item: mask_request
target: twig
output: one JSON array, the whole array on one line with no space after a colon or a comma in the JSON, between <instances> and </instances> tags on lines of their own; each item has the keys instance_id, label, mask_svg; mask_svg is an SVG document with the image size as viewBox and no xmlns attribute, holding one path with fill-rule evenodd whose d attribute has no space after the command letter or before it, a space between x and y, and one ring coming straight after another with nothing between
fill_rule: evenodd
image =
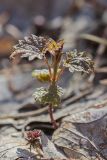
<instances>
[{"instance_id":1,"label":"twig","mask_svg":"<svg viewBox=\"0 0 107 160\"><path fill-rule=\"evenodd\" d=\"M103 55L106 48L106 45L101 43L98 47L97 51L97 55L95 59L95 63L97 67L99 66L102 55ZM103 37L101 37L106 39L107 37L107 26L104 30Z\"/></svg>"},{"instance_id":2,"label":"twig","mask_svg":"<svg viewBox=\"0 0 107 160\"><path fill-rule=\"evenodd\" d=\"M0 119L6 119L10 118L17 119L24 118L37 115L41 115L40 114L45 112L48 111L48 107L44 107L44 108L39 109L35 111L27 112L29 113L23 113L17 114L19 113L15 114L12 114L8 115L0 116Z\"/></svg>"},{"instance_id":3,"label":"twig","mask_svg":"<svg viewBox=\"0 0 107 160\"><path fill-rule=\"evenodd\" d=\"M77 37L85 39L96 42L97 43L103 44L107 46L107 40L105 38L101 38L97 36L89 34L82 34Z\"/></svg>"},{"instance_id":4,"label":"twig","mask_svg":"<svg viewBox=\"0 0 107 160\"><path fill-rule=\"evenodd\" d=\"M92 88L85 91L77 96L75 96L72 98L64 102L64 105L69 105L75 102L88 95L91 93L92 93L93 89Z\"/></svg>"}]
</instances>

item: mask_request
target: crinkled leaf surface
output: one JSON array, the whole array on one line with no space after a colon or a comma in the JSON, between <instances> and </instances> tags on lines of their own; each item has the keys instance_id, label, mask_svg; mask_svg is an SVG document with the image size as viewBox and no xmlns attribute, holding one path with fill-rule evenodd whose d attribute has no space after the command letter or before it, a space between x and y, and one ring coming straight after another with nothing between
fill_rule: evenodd
<instances>
[{"instance_id":1,"label":"crinkled leaf surface","mask_svg":"<svg viewBox=\"0 0 107 160\"><path fill-rule=\"evenodd\" d=\"M43 59L43 58L47 51L53 55L54 56L58 50L62 49L64 43L63 40L61 40L57 42L55 42L52 38L48 37L37 36L32 34L32 35L29 36L24 38L24 40L19 40L19 43L18 44L14 46L14 51L11 55L10 58L12 58L12 59L18 56L19 57L23 58L24 57L28 57L29 60L32 60L36 58Z\"/></svg>"},{"instance_id":2,"label":"crinkled leaf surface","mask_svg":"<svg viewBox=\"0 0 107 160\"><path fill-rule=\"evenodd\" d=\"M60 87L53 84L49 87L49 89L44 88L42 87L37 89L37 90L33 95L35 99L35 101L40 103L43 104L52 104L52 106L58 106L60 104L61 100L61 96L63 93L63 89Z\"/></svg>"},{"instance_id":3,"label":"crinkled leaf surface","mask_svg":"<svg viewBox=\"0 0 107 160\"><path fill-rule=\"evenodd\" d=\"M36 58L42 59L44 55L42 52L42 50L46 43L47 40L48 39L40 36L39 37L35 35L31 35L29 36L24 38L24 40L19 40L19 43L18 44L14 46L14 50L15 50L11 55L11 56L9 57L14 58L17 56L21 56L22 58L24 57L28 57L29 60L32 60Z\"/></svg>"},{"instance_id":4,"label":"crinkled leaf surface","mask_svg":"<svg viewBox=\"0 0 107 160\"><path fill-rule=\"evenodd\" d=\"M63 65L68 68L69 68L69 71L72 72L76 71L89 73L89 72L93 70L93 63L92 61L89 57L88 58L84 52L77 52L77 50L73 50L75 51L67 52L66 55L66 60L64 60L64 64Z\"/></svg>"}]
</instances>

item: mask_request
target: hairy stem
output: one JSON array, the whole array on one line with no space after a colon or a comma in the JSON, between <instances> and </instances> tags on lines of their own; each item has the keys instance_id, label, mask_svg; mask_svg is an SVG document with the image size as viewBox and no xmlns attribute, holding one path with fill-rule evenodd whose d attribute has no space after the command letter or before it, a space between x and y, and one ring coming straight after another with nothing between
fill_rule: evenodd
<instances>
[{"instance_id":1,"label":"hairy stem","mask_svg":"<svg viewBox=\"0 0 107 160\"><path fill-rule=\"evenodd\" d=\"M58 67L58 63L56 59L56 55L54 58L54 60L53 71L53 75L52 82L55 82L56 81L57 71Z\"/></svg>"},{"instance_id":2,"label":"hairy stem","mask_svg":"<svg viewBox=\"0 0 107 160\"><path fill-rule=\"evenodd\" d=\"M57 81L58 81L60 77L63 73L65 69L65 67L62 67L62 68L57 77Z\"/></svg>"},{"instance_id":3,"label":"hairy stem","mask_svg":"<svg viewBox=\"0 0 107 160\"><path fill-rule=\"evenodd\" d=\"M44 57L45 62L48 68L50 76L50 78L52 73L51 72L51 68L46 57Z\"/></svg>"},{"instance_id":4,"label":"hairy stem","mask_svg":"<svg viewBox=\"0 0 107 160\"><path fill-rule=\"evenodd\" d=\"M51 86L52 84L54 88L57 80L57 74L59 63L60 63L61 55L55 55L52 60L53 72L52 78L51 81ZM56 129L58 127L56 121L54 120L52 108L52 104L49 104L48 110L50 115L51 123L52 123L54 128Z\"/></svg>"},{"instance_id":5,"label":"hairy stem","mask_svg":"<svg viewBox=\"0 0 107 160\"><path fill-rule=\"evenodd\" d=\"M50 116L51 122L52 123L54 128L56 129L58 127L56 121L54 120L52 108L52 104L49 104L48 109L48 111Z\"/></svg>"}]
</instances>

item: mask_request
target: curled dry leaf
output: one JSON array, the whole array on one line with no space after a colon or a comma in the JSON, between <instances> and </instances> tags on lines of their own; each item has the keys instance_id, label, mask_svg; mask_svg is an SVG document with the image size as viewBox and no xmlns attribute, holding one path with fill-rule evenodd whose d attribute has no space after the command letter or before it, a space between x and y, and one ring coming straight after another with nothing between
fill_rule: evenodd
<instances>
[{"instance_id":1,"label":"curled dry leaf","mask_svg":"<svg viewBox=\"0 0 107 160\"><path fill-rule=\"evenodd\" d=\"M64 118L63 118L61 126L54 132L53 139L54 143L61 149L64 151L67 157L71 157L76 159L78 160L82 159L81 160L85 159L86 160L97 160L98 156L103 160L103 159L107 159L107 140L106 142L107 136L107 124L106 126L107 119L107 115L106 117L107 111L107 106L105 105L104 107L97 109L99 108L88 108L86 111L86 109L83 111L79 111L76 113L72 114L72 113Z\"/></svg>"}]
</instances>

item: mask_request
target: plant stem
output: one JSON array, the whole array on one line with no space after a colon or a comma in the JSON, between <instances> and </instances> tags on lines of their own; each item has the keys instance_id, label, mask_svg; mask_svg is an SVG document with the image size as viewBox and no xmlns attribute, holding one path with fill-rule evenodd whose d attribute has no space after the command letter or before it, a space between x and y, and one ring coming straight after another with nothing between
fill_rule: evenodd
<instances>
[{"instance_id":1,"label":"plant stem","mask_svg":"<svg viewBox=\"0 0 107 160\"><path fill-rule=\"evenodd\" d=\"M56 59L56 55L54 58L54 60L53 71L53 75L52 82L54 82L55 84L57 74L58 64Z\"/></svg>"},{"instance_id":2,"label":"plant stem","mask_svg":"<svg viewBox=\"0 0 107 160\"><path fill-rule=\"evenodd\" d=\"M48 111L50 116L51 122L52 123L54 128L56 129L58 127L56 121L54 120L52 108L52 104L49 104L48 109Z\"/></svg>"},{"instance_id":3,"label":"plant stem","mask_svg":"<svg viewBox=\"0 0 107 160\"><path fill-rule=\"evenodd\" d=\"M51 68L46 57L44 57L45 62L48 68L50 75L51 78Z\"/></svg>"},{"instance_id":4,"label":"plant stem","mask_svg":"<svg viewBox=\"0 0 107 160\"><path fill-rule=\"evenodd\" d=\"M59 58L57 55L55 55L52 60L53 72L52 79L51 80L51 84L54 88L56 86L57 74L58 67L60 60L61 56L61 54ZM56 121L55 121L53 116L53 112L52 108L53 110L51 102L48 107L49 115L50 115L51 123L52 123L54 128L56 129L58 127Z\"/></svg>"},{"instance_id":5,"label":"plant stem","mask_svg":"<svg viewBox=\"0 0 107 160\"><path fill-rule=\"evenodd\" d=\"M63 73L66 67L62 67L62 68L57 77L57 81L58 81L60 77Z\"/></svg>"}]
</instances>

